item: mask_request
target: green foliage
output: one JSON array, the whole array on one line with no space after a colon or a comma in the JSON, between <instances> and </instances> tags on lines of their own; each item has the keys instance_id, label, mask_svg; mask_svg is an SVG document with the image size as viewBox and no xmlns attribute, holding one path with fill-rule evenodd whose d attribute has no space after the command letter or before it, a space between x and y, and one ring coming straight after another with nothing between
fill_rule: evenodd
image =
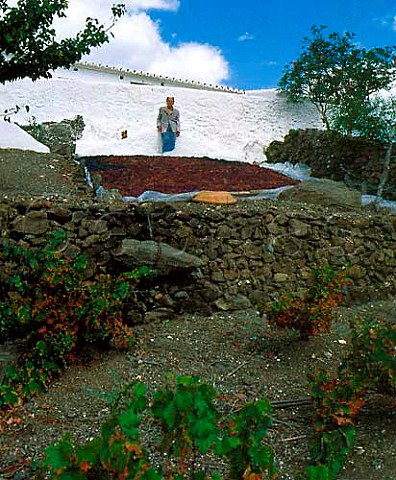
<instances>
[{"instance_id":1,"label":"green foliage","mask_svg":"<svg viewBox=\"0 0 396 480\"><path fill-rule=\"evenodd\" d=\"M38 123L36 118L33 114L29 119L29 125L20 125L20 127L28 133L34 138L41 143L49 147L51 146L51 142L48 136L44 125Z\"/></svg>"},{"instance_id":2,"label":"green foliage","mask_svg":"<svg viewBox=\"0 0 396 480\"><path fill-rule=\"evenodd\" d=\"M49 241L48 246L43 249L28 249L11 242L5 244L0 251L1 272L0 277L0 343L9 340L18 340L19 348L18 364L8 368L0 388L0 406L18 403L42 390L54 376L58 375L65 365L72 363L76 356L89 343L99 342L106 343L113 342L116 347L127 348L133 344L134 338L132 329L123 322L123 302L127 299L131 299L139 279L149 273L148 269L142 269L113 278L108 275L98 275L95 281L86 281L84 277L87 261L85 256L79 255L74 259L64 258L58 248L65 239L64 231L55 231Z\"/></svg>"},{"instance_id":3,"label":"green foliage","mask_svg":"<svg viewBox=\"0 0 396 480\"><path fill-rule=\"evenodd\" d=\"M355 116L354 121L354 133L369 139L377 140L385 144L387 144L395 142L396 108L396 97L390 97L386 98L376 97L365 102L361 102L358 106L358 112ZM348 119L349 112L341 109L338 116L333 121L335 129L344 134L347 134L347 125L351 123Z\"/></svg>"},{"instance_id":4,"label":"green foliage","mask_svg":"<svg viewBox=\"0 0 396 480\"><path fill-rule=\"evenodd\" d=\"M275 479L277 475L271 450L263 441L271 424L271 412L268 400L245 405L240 413L230 418L223 418L215 405L219 397L212 387L191 376L181 376L174 378L170 377L165 387L154 392L152 403L146 399L147 387L140 382L127 385L117 398L111 416L102 427L100 435L83 446L74 446L68 436L46 450L45 458L37 472L37 479L50 479L79 478L83 479L98 478L140 478L149 480L170 479L219 480L223 478L219 472L210 473L196 467L202 463L202 455L208 454L212 457L216 454L229 460L229 475L225 478L252 480ZM154 468L148 459L148 453L143 446L140 438L143 423L151 423L155 421L163 434L153 455L164 455L158 462L162 467ZM110 473L117 476L108 477Z\"/></svg>"},{"instance_id":5,"label":"green foliage","mask_svg":"<svg viewBox=\"0 0 396 480\"><path fill-rule=\"evenodd\" d=\"M17 6L11 6L5 1L0 1L0 82L3 83L25 77L35 80L41 77L51 78L50 70L60 67L68 67L81 59L83 55L90 53L92 48L100 46L109 41L108 31L117 19L125 13L125 6L120 4L112 6L113 24L107 29L94 18L87 18L84 29L77 33L75 37L66 38L60 41L55 41L56 33L52 25L56 17L66 17L65 11L68 6L68 0L18 0Z\"/></svg>"},{"instance_id":6,"label":"green foliage","mask_svg":"<svg viewBox=\"0 0 396 480\"><path fill-rule=\"evenodd\" d=\"M333 309L339 305L343 299L345 288L348 283L345 268L338 272L331 267L318 268L311 272L312 280L312 284L303 297L303 298L295 294L289 294L283 295L276 301L264 308L264 313L267 315L270 326L275 326L279 328L291 328L300 332L301 338L305 339L310 336L329 331Z\"/></svg>"},{"instance_id":7,"label":"green foliage","mask_svg":"<svg viewBox=\"0 0 396 480\"><path fill-rule=\"evenodd\" d=\"M237 415L232 420L229 426L229 432L227 436L223 438L221 448L229 462L231 478L240 479L238 478L257 480L263 477L259 476L266 470L270 479L277 477L277 471L274 465L274 455L271 447L263 442L272 424L270 403L266 400L262 400L255 403L245 405Z\"/></svg>"},{"instance_id":8,"label":"green foliage","mask_svg":"<svg viewBox=\"0 0 396 480\"><path fill-rule=\"evenodd\" d=\"M343 371L353 371L364 383L367 388L375 389L383 393L395 393L396 385L396 324L389 323L380 319L360 318L359 317L351 322L351 331L349 353L340 368Z\"/></svg>"},{"instance_id":9,"label":"green foliage","mask_svg":"<svg viewBox=\"0 0 396 480\"><path fill-rule=\"evenodd\" d=\"M354 443L355 431L353 419L365 403L363 398L364 386L358 376L346 371L340 378L334 379L330 378L328 374L322 371L318 373L317 378L311 378L310 385L312 398L317 402L316 416L314 425L316 437L311 450L311 460L316 464L327 467L330 479L334 479L341 469Z\"/></svg>"},{"instance_id":10,"label":"green foliage","mask_svg":"<svg viewBox=\"0 0 396 480\"><path fill-rule=\"evenodd\" d=\"M296 61L285 67L283 75L279 83L279 89L285 93L292 102L307 100L316 107L325 126L346 135L358 135L384 142L387 146L383 170L377 193L378 202L381 196L388 177L392 148L395 141L395 128L396 116L395 112L396 100L392 98L385 99L372 96L381 90L390 88L395 78L396 47L373 48L368 50L353 42L354 34L347 32L342 36L337 33L332 33L326 38L323 34L324 26L311 28L313 39L305 38L302 52Z\"/></svg>"},{"instance_id":11,"label":"green foliage","mask_svg":"<svg viewBox=\"0 0 396 480\"><path fill-rule=\"evenodd\" d=\"M332 113L332 124L334 129L344 134L353 133L363 137L380 141L386 145L386 151L383 164L383 169L381 177L379 181L377 192L377 202L381 197L388 178L393 148L396 141L396 97L390 97L386 98L377 97L367 99L364 101L352 102L335 107Z\"/></svg>"},{"instance_id":12,"label":"green foliage","mask_svg":"<svg viewBox=\"0 0 396 480\"><path fill-rule=\"evenodd\" d=\"M82 446L75 446L71 443L70 436L66 435L61 441L49 447L46 451L46 455L37 472L36 478L64 479L69 478L89 479L94 478L115 478L108 475L113 474L118 474L117 478L137 478L157 480L161 478L148 463L146 450L140 446L140 434L139 429L142 418L142 413L147 406L145 385L141 383L135 383L124 390L122 396L127 395L127 403L123 409L117 403L111 416L102 426L100 435Z\"/></svg>"},{"instance_id":13,"label":"green foliage","mask_svg":"<svg viewBox=\"0 0 396 480\"><path fill-rule=\"evenodd\" d=\"M72 132L72 140L74 141L78 140L82 138L83 131L85 127L85 123L82 116L81 115L77 115L70 120L70 124Z\"/></svg>"},{"instance_id":14,"label":"green foliage","mask_svg":"<svg viewBox=\"0 0 396 480\"><path fill-rule=\"evenodd\" d=\"M194 456L197 450L204 455L219 437L216 424L219 414L212 402L217 396L216 392L211 386L200 382L197 377L177 377L176 382L170 381L163 390L157 391L154 396L152 409L153 415L160 423L163 434L162 448L171 455L179 459L178 466L178 474L185 474L187 466L186 460L190 456Z\"/></svg>"},{"instance_id":15,"label":"green foliage","mask_svg":"<svg viewBox=\"0 0 396 480\"><path fill-rule=\"evenodd\" d=\"M41 143L51 148L55 140L59 141L59 137L53 132L53 128L50 128L55 124L49 123L38 123L36 117L32 115L29 119L28 125L18 125L24 130ZM70 126L70 133L68 136L64 134L62 140L71 143L81 138L85 125L82 115L77 115L70 120L66 119L61 122Z\"/></svg>"},{"instance_id":16,"label":"green foliage","mask_svg":"<svg viewBox=\"0 0 396 480\"><path fill-rule=\"evenodd\" d=\"M328 467L324 465L319 464L319 465L312 466L312 465L307 468L307 475L306 480L330 480L334 477L332 477Z\"/></svg>"},{"instance_id":17,"label":"green foliage","mask_svg":"<svg viewBox=\"0 0 396 480\"><path fill-rule=\"evenodd\" d=\"M367 389L388 393L394 393L396 385L395 375L396 367L396 326L379 320L370 320L366 318L353 321L351 325L352 331L349 341L350 346L348 354L338 368L338 378L332 378L325 372L321 371L310 378L310 385L311 395L317 404L314 427L316 434L311 450L311 461L313 465L308 466L307 478L314 480L334 480L341 469L354 444L355 438L354 418L365 403L365 393Z\"/></svg>"},{"instance_id":18,"label":"green foliage","mask_svg":"<svg viewBox=\"0 0 396 480\"><path fill-rule=\"evenodd\" d=\"M394 79L394 63L396 55L395 47L389 47L366 49L354 42L354 34L347 32L341 35L335 31L324 37L324 26L313 26L311 30L312 38L306 37L303 41L303 49L298 59L285 67L279 86L280 91L285 92L292 102L307 100L317 108L326 127L330 129L331 121L329 114L334 106L341 106L350 111L349 120L353 123L353 113L358 105L368 99L370 94L384 88L388 88ZM352 124L345 125L349 134L352 130Z\"/></svg>"}]
</instances>

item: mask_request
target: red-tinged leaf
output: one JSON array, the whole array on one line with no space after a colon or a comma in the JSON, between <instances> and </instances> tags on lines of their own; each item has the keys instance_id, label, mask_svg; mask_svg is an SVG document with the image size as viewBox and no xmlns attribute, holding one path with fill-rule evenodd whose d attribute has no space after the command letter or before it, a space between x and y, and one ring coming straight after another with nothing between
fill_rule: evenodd
<instances>
[{"instance_id":1,"label":"red-tinged leaf","mask_svg":"<svg viewBox=\"0 0 396 480\"><path fill-rule=\"evenodd\" d=\"M80 465L80 470L86 473L90 472L89 471L92 467L90 463L86 461L82 461Z\"/></svg>"},{"instance_id":2,"label":"red-tinged leaf","mask_svg":"<svg viewBox=\"0 0 396 480\"><path fill-rule=\"evenodd\" d=\"M350 425L354 425L353 421L348 417L346 417L342 415L338 415L334 414L335 415L331 415L331 417L334 423L339 426Z\"/></svg>"}]
</instances>

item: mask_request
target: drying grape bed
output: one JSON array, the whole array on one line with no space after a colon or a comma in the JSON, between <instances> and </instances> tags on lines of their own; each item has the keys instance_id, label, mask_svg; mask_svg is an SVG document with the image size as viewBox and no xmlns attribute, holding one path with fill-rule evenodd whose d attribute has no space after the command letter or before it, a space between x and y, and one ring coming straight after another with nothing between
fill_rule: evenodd
<instances>
[{"instance_id":1,"label":"drying grape bed","mask_svg":"<svg viewBox=\"0 0 396 480\"><path fill-rule=\"evenodd\" d=\"M107 189L118 189L123 196L137 196L148 190L153 190L168 194L173 194L206 190L235 192L265 190L298 183L297 181L280 173L259 166L246 163L205 158L184 157L142 156L100 156L84 158L91 173L95 171L100 172L102 186Z\"/></svg>"}]
</instances>

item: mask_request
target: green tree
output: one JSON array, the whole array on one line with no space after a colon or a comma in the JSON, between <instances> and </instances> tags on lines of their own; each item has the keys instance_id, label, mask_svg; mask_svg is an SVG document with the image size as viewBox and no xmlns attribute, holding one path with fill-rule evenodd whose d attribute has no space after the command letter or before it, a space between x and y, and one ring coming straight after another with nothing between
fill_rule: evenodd
<instances>
[{"instance_id":1,"label":"green tree","mask_svg":"<svg viewBox=\"0 0 396 480\"><path fill-rule=\"evenodd\" d=\"M50 70L60 67L68 67L81 59L83 55L90 53L92 48L100 46L109 41L110 30L117 19L125 13L125 6L121 4L112 6L113 21L107 28L95 19L87 18L84 28L73 37L55 41L56 32L52 26L55 16L66 17L65 11L68 6L68 0L18 0L17 6L10 6L8 0L0 0L0 83L27 77L35 80L41 77L51 78Z\"/></svg>"},{"instance_id":2,"label":"green tree","mask_svg":"<svg viewBox=\"0 0 396 480\"><path fill-rule=\"evenodd\" d=\"M381 89L389 87L395 75L394 70L396 55L395 47L372 48L367 50L354 42L354 34L347 32L342 36L335 32L331 33L326 37L324 33L325 26L311 26L312 38L304 38L302 51L298 59L290 64L286 65L278 86L280 91L285 93L292 102L309 101L316 107L326 128L331 129L330 112L334 106L343 105L349 109L350 113L348 119L352 125L346 125L349 134L353 124L353 111L357 114L359 110L357 106L368 99L369 95Z\"/></svg>"}]
</instances>

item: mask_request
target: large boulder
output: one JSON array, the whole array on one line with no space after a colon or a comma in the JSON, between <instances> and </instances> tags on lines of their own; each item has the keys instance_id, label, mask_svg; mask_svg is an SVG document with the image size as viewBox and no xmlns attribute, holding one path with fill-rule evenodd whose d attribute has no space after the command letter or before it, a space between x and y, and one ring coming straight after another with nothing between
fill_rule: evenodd
<instances>
[{"instance_id":1,"label":"large boulder","mask_svg":"<svg viewBox=\"0 0 396 480\"><path fill-rule=\"evenodd\" d=\"M299 184L289 189L283 191L278 195L278 199L299 202L319 204L326 206L336 207L346 209L356 209L360 208L362 203L360 192L351 189L343 183L325 179L310 179Z\"/></svg>"},{"instance_id":2,"label":"large boulder","mask_svg":"<svg viewBox=\"0 0 396 480\"><path fill-rule=\"evenodd\" d=\"M113 252L114 257L119 261L128 267L150 266L163 273L173 270L194 269L202 266L203 262L199 257L189 254L183 250L177 249L163 242L147 241L140 241L133 239L124 239L121 246L117 251Z\"/></svg>"}]
</instances>

